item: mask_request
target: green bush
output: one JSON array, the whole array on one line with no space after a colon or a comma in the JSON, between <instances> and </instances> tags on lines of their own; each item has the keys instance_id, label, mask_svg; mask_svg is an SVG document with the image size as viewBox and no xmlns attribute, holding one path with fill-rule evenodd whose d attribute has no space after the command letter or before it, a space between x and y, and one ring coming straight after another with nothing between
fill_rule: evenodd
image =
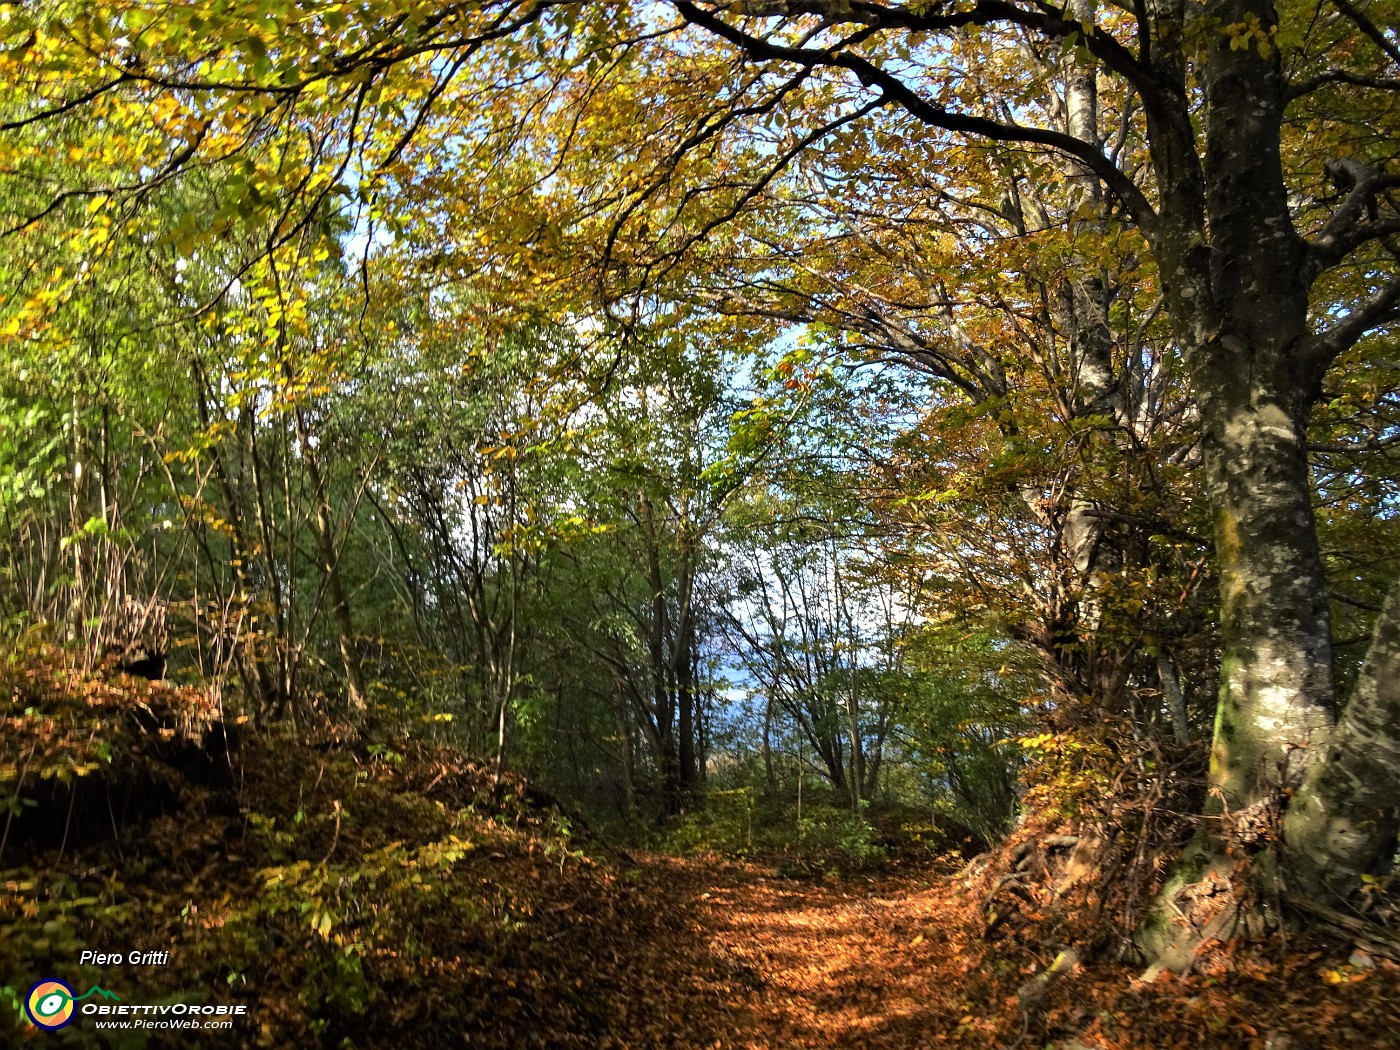
<instances>
[{"instance_id":1,"label":"green bush","mask_svg":"<svg viewBox=\"0 0 1400 1050\"><path fill-rule=\"evenodd\" d=\"M774 861L779 869L792 874L868 868L884 861L888 855L877 828L868 818L865 803L859 816L832 802L807 803L798 819L794 803L760 802L751 786L738 789L706 792L702 804L685 814L663 833L659 845L662 850L684 854L707 854L734 857L761 857Z\"/></svg>"},{"instance_id":2,"label":"green bush","mask_svg":"<svg viewBox=\"0 0 1400 1050\"><path fill-rule=\"evenodd\" d=\"M663 836L662 848L668 851L686 854L717 854L729 856L745 856L753 851L755 804L753 787L745 787L731 790L707 791L701 804L683 815Z\"/></svg>"}]
</instances>

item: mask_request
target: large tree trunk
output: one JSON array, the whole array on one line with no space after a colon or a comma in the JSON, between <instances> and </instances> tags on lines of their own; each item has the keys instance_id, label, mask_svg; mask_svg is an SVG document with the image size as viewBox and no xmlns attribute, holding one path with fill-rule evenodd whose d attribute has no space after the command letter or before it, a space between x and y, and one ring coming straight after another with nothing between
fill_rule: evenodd
<instances>
[{"instance_id":1,"label":"large tree trunk","mask_svg":"<svg viewBox=\"0 0 1400 1050\"><path fill-rule=\"evenodd\" d=\"M1305 434L1322 375L1310 359L1306 247L1293 226L1279 152L1286 89L1276 50L1238 47L1228 34L1216 32L1198 74L1205 93L1205 151L1202 159L1188 108L1163 94L1145 98L1152 155L1162 199L1154 246L1164 294L1198 400L1220 589L1221 671L1211 762L1207 820L1137 937L1143 952L1165 967L1188 963L1201 935L1171 918L1192 909L1177 903L1207 871L1227 882L1236 875L1238 854L1228 847L1245 838L1264 844L1269 822L1318 754L1333 721L1327 581L1316 535ZM1189 9L1177 0L1152 0L1164 44L1154 61L1162 76L1184 83L1187 61L1179 46ZM1203 13L1214 26L1256 23L1267 33L1277 25L1277 12L1262 0L1209 0ZM1275 852L1266 850L1257 871L1272 872Z\"/></svg>"},{"instance_id":2,"label":"large tree trunk","mask_svg":"<svg viewBox=\"0 0 1400 1050\"><path fill-rule=\"evenodd\" d=\"M1233 352L1230 367L1214 368L1199 379L1205 452L1221 592L1221 676L1210 771L1210 811L1236 818L1255 805L1280 800L1282 789L1298 785L1307 762L1324 740L1332 723L1331 659L1326 580L1315 531L1305 447L1305 426L1311 398L1278 392L1289 380L1285 363L1270 355L1241 349Z\"/></svg>"},{"instance_id":3,"label":"large tree trunk","mask_svg":"<svg viewBox=\"0 0 1400 1050\"><path fill-rule=\"evenodd\" d=\"M1284 85L1276 56L1236 47L1224 36L1212 46L1207 78L1206 197L1214 250L1209 259L1210 317L1196 315L1214 329L1192 348L1192 375L1200 405L1221 592L1222 667L1211 769L1212 803L1229 813L1259 803L1282 787L1294 785L1332 723L1331 651L1326 578L1316 537L1305 433L1321 380L1304 366L1308 330L1304 246L1292 226L1279 151ZM1269 26L1278 21L1272 9L1248 0L1223 0L1214 14L1241 22L1257 15Z\"/></svg>"},{"instance_id":4,"label":"large tree trunk","mask_svg":"<svg viewBox=\"0 0 1400 1050\"><path fill-rule=\"evenodd\" d=\"M1213 812L1232 815L1278 796L1284 786L1295 784L1332 722L1331 661L1325 574L1315 532L1305 435L1322 376L1310 365L1306 247L1292 223L1279 150L1286 89L1277 52L1239 47L1227 34L1216 33L1200 75L1205 94L1205 151L1202 159L1187 108L1163 95L1146 100L1153 160L1162 194L1155 250L1165 296L1198 399L1221 594L1221 674L1210 783ZM1204 13L1213 25L1259 23L1266 32L1277 24L1276 11L1262 0L1212 0ZM1157 19L1165 37L1174 41L1186 8L1172 0L1157 0ZM1164 77L1185 78L1185 55L1168 44L1155 60Z\"/></svg>"},{"instance_id":5,"label":"large tree trunk","mask_svg":"<svg viewBox=\"0 0 1400 1050\"><path fill-rule=\"evenodd\" d=\"M1330 643L1325 576L1314 525L1305 444L1306 395L1283 395L1284 358L1238 344L1233 349L1213 348L1214 361L1196 371L1221 594L1221 669L1206 807L1207 820L1135 936L1138 948L1154 964L1147 974L1188 966L1202 942L1198 926L1211 918L1210 893L1196 901L1195 885L1229 884L1239 873L1240 846L1255 849L1267 843L1274 818L1316 757L1332 725ZM1276 873L1274 851L1264 851L1250 877L1272 879Z\"/></svg>"},{"instance_id":6,"label":"large tree trunk","mask_svg":"<svg viewBox=\"0 0 1400 1050\"><path fill-rule=\"evenodd\" d=\"M1361 875L1384 873L1394 861L1400 829L1400 646L1400 585L1397 581L1376 624L1373 639L1353 695L1323 754L1309 769L1285 817L1284 834L1289 873L1296 889L1322 903L1353 897L1361 888Z\"/></svg>"}]
</instances>

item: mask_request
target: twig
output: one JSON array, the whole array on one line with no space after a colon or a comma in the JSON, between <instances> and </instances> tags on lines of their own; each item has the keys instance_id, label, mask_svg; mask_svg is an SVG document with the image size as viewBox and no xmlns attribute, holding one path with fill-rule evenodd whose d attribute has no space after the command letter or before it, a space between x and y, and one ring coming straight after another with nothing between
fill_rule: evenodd
<instances>
[{"instance_id":1,"label":"twig","mask_svg":"<svg viewBox=\"0 0 1400 1050\"><path fill-rule=\"evenodd\" d=\"M340 800L336 799L333 803L333 807L335 818L335 823L332 841L327 852L320 862L319 867L325 867L337 847L341 824L341 816L342 808Z\"/></svg>"},{"instance_id":2,"label":"twig","mask_svg":"<svg viewBox=\"0 0 1400 1050\"><path fill-rule=\"evenodd\" d=\"M1400 961L1400 936L1390 932L1374 923L1348 915L1289 892L1284 892L1281 896L1284 903L1296 911L1309 915L1337 931L1356 938L1364 939L1373 951L1394 961Z\"/></svg>"}]
</instances>

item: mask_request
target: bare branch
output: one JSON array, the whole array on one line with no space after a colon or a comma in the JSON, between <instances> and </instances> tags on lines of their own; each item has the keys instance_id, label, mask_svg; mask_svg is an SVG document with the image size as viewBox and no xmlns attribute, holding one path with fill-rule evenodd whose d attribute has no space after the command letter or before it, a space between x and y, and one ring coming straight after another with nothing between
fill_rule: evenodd
<instances>
[{"instance_id":1,"label":"bare branch","mask_svg":"<svg viewBox=\"0 0 1400 1050\"><path fill-rule=\"evenodd\" d=\"M1328 162L1326 169L1340 187L1350 188L1317 237L1308 244L1308 268L1310 280L1365 243L1400 231L1400 219L1393 217L1378 219L1374 214L1377 202L1382 192L1400 185L1400 177L1387 175L1378 169L1354 158L1344 158ZM1364 221L1369 214L1372 221Z\"/></svg>"},{"instance_id":2,"label":"bare branch","mask_svg":"<svg viewBox=\"0 0 1400 1050\"><path fill-rule=\"evenodd\" d=\"M1400 319L1400 276L1377 292L1330 328L1314 336L1306 358L1319 374L1338 356L1375 328Z\"/></svg>"}]
</instances>

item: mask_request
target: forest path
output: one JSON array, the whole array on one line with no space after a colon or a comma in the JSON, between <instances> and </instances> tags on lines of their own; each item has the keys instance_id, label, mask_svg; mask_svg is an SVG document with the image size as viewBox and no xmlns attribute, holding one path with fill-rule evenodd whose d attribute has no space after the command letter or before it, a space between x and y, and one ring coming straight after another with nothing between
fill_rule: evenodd
<instances>
[{"instance_id":1,"label":"forest path","mask_svg":"<svg viewBox=\"0 0 1400 1050\"><path fill-rule=\"evenodd\" d=\"M773 868L745 862L652 856L642 861L652 879L669 884L687 906L696 935L706 941L723 977L733 1031L717 1042L724 1049L803 1050L810 1048L918 1048L964 1041L987 1022L963 999L968 977L960 940L966 927L952 912L945 881L917 873L858 876L830 880L785 878L774 874Z\"/></svg>"}]
</instances>

